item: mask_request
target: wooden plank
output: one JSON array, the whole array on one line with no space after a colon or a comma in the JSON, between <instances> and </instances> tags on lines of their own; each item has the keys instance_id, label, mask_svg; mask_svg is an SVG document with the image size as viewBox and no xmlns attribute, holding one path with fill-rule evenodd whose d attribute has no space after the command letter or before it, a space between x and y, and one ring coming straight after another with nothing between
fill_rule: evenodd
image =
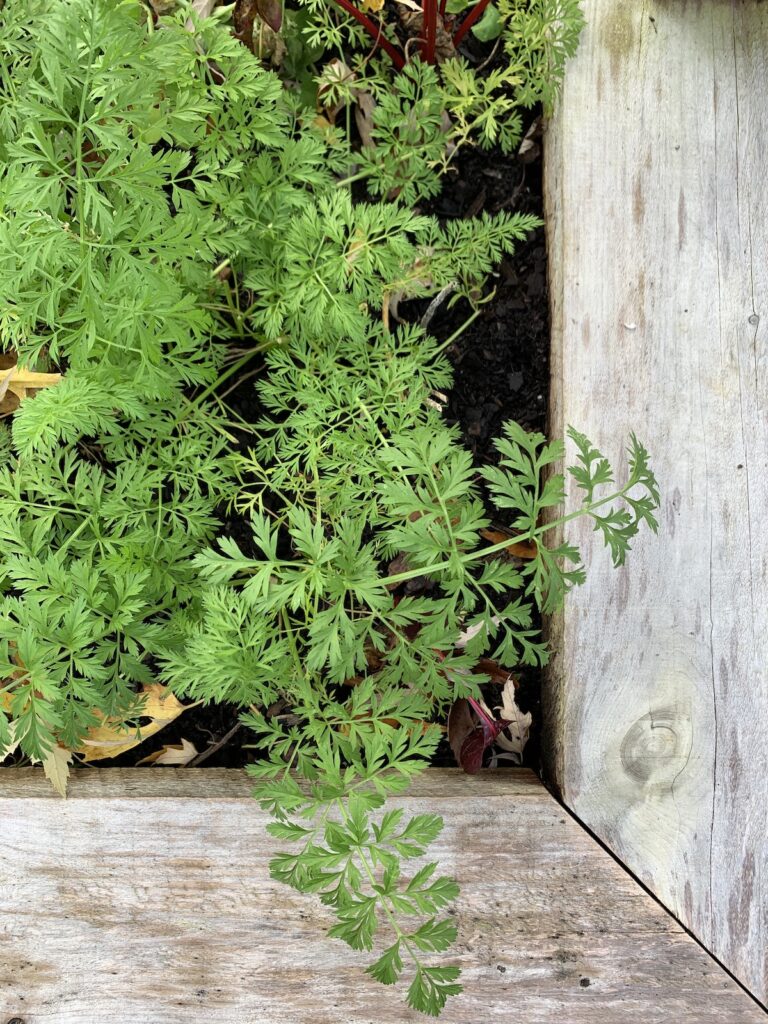
<instances>
[{"instance_id":1,"label":"wooden plank","mask_svg":"<svg viewBox=\"0 0 768 1024\"><path fill-rule=\"evenodd\" d=\"M592 573L551 629L557 651L546 696L550 771L566 803L757 996L768 1001L768 534L768 21L768 4L745 0L583 0L588 27L567 74L562 102L546 137L546 198L549 222L553 357L552 433L572 422L613 455L631 429L649 446L663 492L660 538L639 537L627 567L616 574L588 527L573 531Z\"/></svg>"},{"instance_id":2,"label":"wooden plank","mask_svg":"<svg viewBox=\"0 0 768 1024\"><path fill-rule=\"evenodd\" d=\"M51 799L47 782L36 772L8 769L0 773L0 1021L18 1015L28 1024L196 1024L207 1019L222 1024L391 1024L425 1019L407 1010L396 992L383 989L361 974L362 957L321 934L331 917L317 902L270 881L267 864L274 847L264 832L265 818L237 773L140 769L77 772L67 801ZM436 848L443 869L460 879L464 895L457 909L460 937L455 959L465 970L466 993L447 1007L444 1021L477 1024L511 1016L528 1024L585 1024L642 1021L646 1024L752 1024L766 1019L762 1011L633 879L573 821L529 772L469 778L456 771L435 771L398 803L411 813L431 809L444 815L447 827Z\"/></svg>"}]
</instances>

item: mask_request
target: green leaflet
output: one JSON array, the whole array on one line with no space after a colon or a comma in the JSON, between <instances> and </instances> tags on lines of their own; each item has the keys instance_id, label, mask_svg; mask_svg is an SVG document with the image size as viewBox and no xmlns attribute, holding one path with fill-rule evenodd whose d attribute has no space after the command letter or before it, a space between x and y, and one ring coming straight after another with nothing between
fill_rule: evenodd
<instances>
[{"instance_id":1,"label":"green leaflet","mask_svg":"<svg viewBox=\"0 0 768 1024\"><path fill-rule=\"evenodd\" d=\"M531 107L538 103L543 105L545 112L549 113L561 86L567 60L575 54L581 32L585 23L579 0L498 0L499 13L504 26L502 34L505 52L509 60L509 71L518 78L517 99L522 107Z\"/></svg>"}]
</instances>

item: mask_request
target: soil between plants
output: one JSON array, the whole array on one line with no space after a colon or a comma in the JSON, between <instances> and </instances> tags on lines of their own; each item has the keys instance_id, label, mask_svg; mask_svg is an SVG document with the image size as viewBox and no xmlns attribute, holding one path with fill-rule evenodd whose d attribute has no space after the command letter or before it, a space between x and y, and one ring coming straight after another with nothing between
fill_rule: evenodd
<instances>
[{"instance_id":1,"label":"soil between plants","mask_svg":"<svg viewBox=\"0 0 768 1024\"><path fill-rule=\"evenodd\" d=\"M447 350L456 374L446 407L447 420L460 426L462 435L479 466L496 460L493 442L507 419L514 419L527 429L545 431L549 381L549 334L545 232L539 227L497 269L485 292L493 296L483 305L480 313ZM484 210L493 213L502 209L542 215L541 162L525 162L516 156L467 150L460 153L440 195L423 209L443 220L475 216ZM165 745L179 744L184 737L203 755L234 729L232 736L201 762L207 767L239 768L256 759L253 735L244 727L237 729L239 710L234 704L192 708L148 740L117 758L97 762L100 767L131 766ZM514 673L519 682L517 698L522 711L532 713L533 725L522 763L538 771L540 759L540 672L525 668ZM470 317L473 309L464 299L451 304L448 297L432 317L428 330L441 342L451 337ZM259 415L251 378L227 399L239 414L251 422ZM247 547L251 534L246 520L229 519L224 530ZM401 303L399 314L403 319L419 321L430 304L426 301ZM438 767L456 765L446 738L442 741L432 762ZM492 707L498 688L489 685L485 697Z\"/></svg>"}]
</instances>

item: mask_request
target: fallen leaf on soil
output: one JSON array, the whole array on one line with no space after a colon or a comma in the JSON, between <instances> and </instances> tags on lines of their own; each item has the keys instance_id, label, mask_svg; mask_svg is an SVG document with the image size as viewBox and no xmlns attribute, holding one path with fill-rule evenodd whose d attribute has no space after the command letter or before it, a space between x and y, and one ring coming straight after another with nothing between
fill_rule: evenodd
<instances>
[{"instance_id":1,"label":"fallen leaf on soil","mask_svg":"<svg viewBox=\"0 0 768 1024\"><path fill-rule=\"evenodd\" d=\"M373 114L377 105L373 96L368 90L359 89L355 91L355 97L356 103L354 111L356 125L363 147L371 147L375 145L372 135L373 125Z\"/></svg>"},{"instance_id":2,"label":"fallen leaf on soil","mask_svg":"<svg viewBox=\"0 0 768 1024\"><path fill-rule=\"evenodd\" d=\"M18 368L16 361L17 356L7 353L0 357L0 416L6 416L16 411L21 401L36 390L57 384L62 379L61 374L40 373Z\"/></svg>"},{"instance_id":3,"label":"fallen leaf on soil","mask_svg":"<svg viewBox=\"0 0 768 1024\"><path fill-rule=\"evenodd\" d=\"M136 762L137 766L151 764L157 766L185 766L198 754L196 747L189 741L182 737L180 745L167 745Z\"/></svg>"},{"instance_id":4,"label":"fallen leaf on soil","mask_svg":"<svg viewBox=\"0 0 768 1024\"><path fill-rule=\"evenodd\" d=\"M122 719L105 719L102 724L91 729L76 752L80 754L84 763L115 757L136 746L159 731L186 710L198 704L182 705L171 691L159 683L146 687L137 697L145 697L139 717L151 719L150 723L137 729L128 729Z\"/></svg>"},{"instance_id":5,"label":"fallen leaf on soil","mask_svg":"<svg viewBox=\"0 0 768 1024\"><path fill-rule=\"evenodd\" d=\"M540 117L536 118L527 131L518 150L518 156L524 164L534 161L541 154L541 146L536 140L541 138L542 132L542 122Z\"/></svg>"},{"instance_id":6,"label":"fallen leaf on soil","mask_svg":"<svg viewBox=\"0 0 768 1024\"><path fill-rule=\"evenodd\" d=\"M515 687L514 681L510 678L502 690L502 704L495 709L508 724L505 731L500 732L496 740L496 745L513 757L503 758L515 760L518 764L522 763L522 754L529 737L530 729L532 722L532 715L521 711L516 702Z\"/></svg>"},{"instance_id":7,"label":"fallen leaf on soil","mask_svg":"<svg viewBox=\"0 0 768 1024\"><path fill-rule=\"evenodd\" d=\"M515 541L513 537L506 533L498 530L490 529L481 529L479 532L482 537L493 544L500 544L509 539L510 543L506 546L506 551L510 554L522 559L531 559L536 557L537 549L535 543L527 541L519 542Z\"/></svg>"},{"instance_id":8,"label":"fallen leaf on soil","mask_svg":"<svg viewBox=\"0 0 768 1024\"><path fill-rule=\"evenodd\" d=\"M69 767L74 753L56 744L42 761L43 771L59 795L66 798L67 787L69 776Z\"/></svg>"},{"instance_id":9,"label":"fallen leaf on soil","mask_svg":"<svg viewBox=\"0 0 768 1024\"><path fill-rule=\"evenodd\" d=\"M233 16L236 37L237 36L252 52L254 48L253 39L253 30L254 20L258 12L256 0L236 0Z\"/></svg>"},{"instance_id":10,"label":"fallen leaf on soil","mask_svg":"<svg viewBox=\"0 0 768 1024\"><path fill-rule=\"evenodd\" d=\"M491 659L484 658L480 658L475 667L475 671L480 672L488 676L489 682L502 686L508 683L516 688L519 685L517 680L512 676L510 672Z\"/></svg>"},{"instance_id":11,"label":"fallen leaf on soil","mask_svg":"<svg viewBox=\"0 0 768 1024\"><path fill-rule=\"evenodd\" d=\"M10 735L8 744L4 747L0 747L0 762L14 753L18 746L19 742L15 737L16 728L17 722L13 720L9 722L9 733Z\"/></svg>"},{"instance_id":12,"label":"fallen leaf on soil","mask_svg":"<svg viewBox=\"0 0 768 1024\"><path fill-rule=\"evenodd\" d=\"M476 723L473 718L470 706L467 700L463 698L455 701L449 712L447 723L447 732L449 743L457 763L461 764L461 750L466 738L476 729Z\"/></svg>"},{"instance_id":13,"label":"fallen leaf on soil","mask_svg":"<svg viewBox=\"0 0 768 1024\"><path fill-rule=\"evenodd\" d=\"M451 34L446 28L443 18L437 18L435 52L438 62L450 59L456 56L456 51ZM419 7L404 10L399 7L398 12L401 21L411 38L424 39L424 24L423 9ZM410 8L410 4L401 4L402 7Z\"/></svg>"}]
</instances>

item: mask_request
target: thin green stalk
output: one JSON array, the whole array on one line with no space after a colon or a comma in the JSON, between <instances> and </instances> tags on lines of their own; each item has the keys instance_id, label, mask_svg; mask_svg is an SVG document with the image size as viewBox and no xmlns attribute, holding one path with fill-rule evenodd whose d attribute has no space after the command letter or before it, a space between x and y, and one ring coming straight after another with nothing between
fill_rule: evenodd
<instances>
[{"instance_id":1,"label":"thin green stalk","mask_svg":"<svg viewBox=\"0 0 768 1024\"><path fill-rule=\"evenodd\" d=\"M464 563L472 563L509 548L510 544L534 540L546 533L572 520L588 514L600 507L624 496L629 491L629 486L603 498L585 505L578 509L549 523L506 539L495 544L461 556ZM422 576L430 575L450 567L453 563L450 559L382 578L381 584L388 586Z\"/></svg>"},{"instance_id":2,"label":"thin green stalk","mask_svg":"<svg viewBox=\"0 0 768 1024\"><path fill-rule=\"evenodd\" d=\"M434 350L433 354L437 356L450 347L468 328L479 316L482 311L482 307L478 307L451 335L448 339L443 342Z\"/></svg>"}]
</instances>

